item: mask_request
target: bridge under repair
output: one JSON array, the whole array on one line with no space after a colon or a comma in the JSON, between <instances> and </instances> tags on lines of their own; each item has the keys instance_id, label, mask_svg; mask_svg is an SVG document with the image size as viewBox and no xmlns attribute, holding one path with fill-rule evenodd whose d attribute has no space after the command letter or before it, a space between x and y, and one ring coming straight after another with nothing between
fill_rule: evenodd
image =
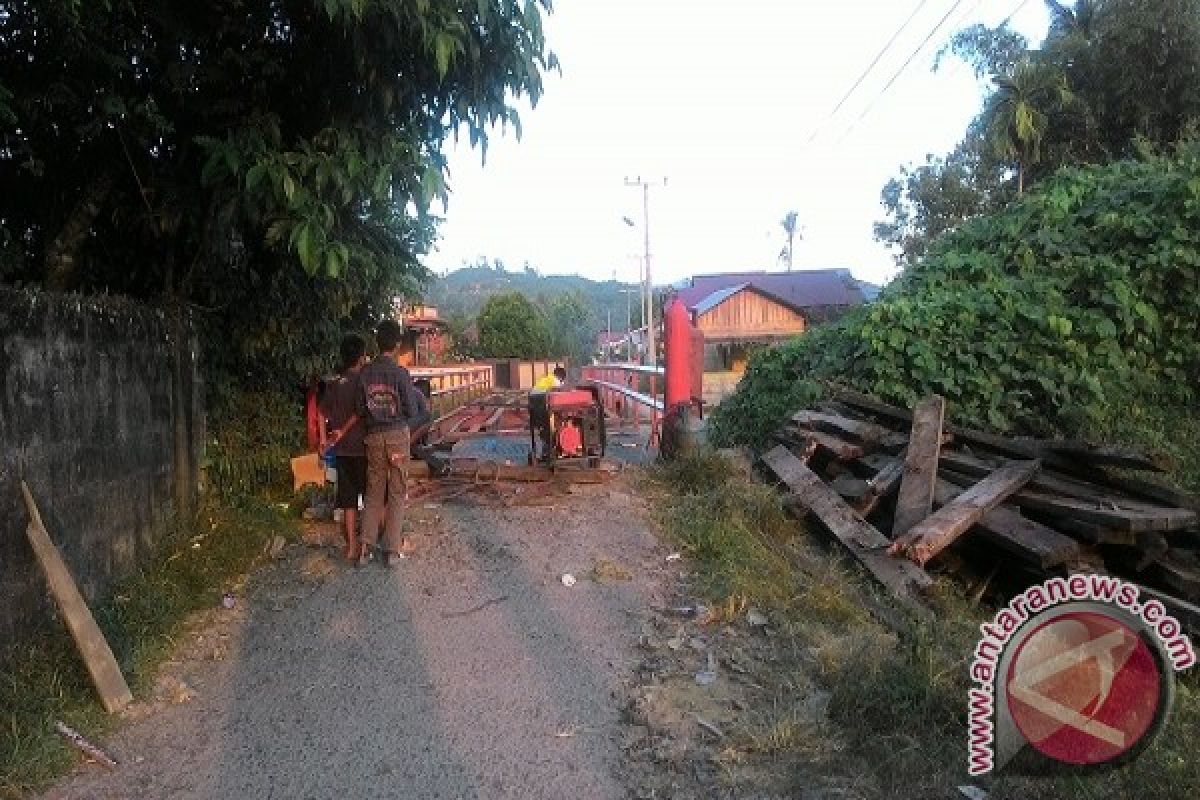
<instances>
[{"instance_id":1,"label":"bridge under repair","mask_svg":"<svg viewBox=\"0 0 1200 800\"><path fill-rule=\"evenodd\" d=\"M472 365L457 368L413 370L414 377L429 381L434 408L443 411L420 435L416 453L426 465L414 467L413 478L486 480L595 482L631 463L644 463L656 455L666 439L668 447L683 440L689 416L703 416L703 342L683 305L672 302L664 318L666 367L613 363L583 366L578 382L546 392L496 391L488 368Z\"/></svg>"}]
</instances>

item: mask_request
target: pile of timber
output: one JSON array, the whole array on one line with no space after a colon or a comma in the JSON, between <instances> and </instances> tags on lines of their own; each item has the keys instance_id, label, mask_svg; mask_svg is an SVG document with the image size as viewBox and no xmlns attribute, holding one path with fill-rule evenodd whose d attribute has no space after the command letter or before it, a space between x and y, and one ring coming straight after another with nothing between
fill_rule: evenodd
<instances>
[{"instance_id":1,"label":"pile of timber","mask_svg":"<svg viewBox=\"0 0 1200 800\"><path fill-rule=\"evenodd\" d=\"M1136 474L1170 468L1164 457L1127 448L1072 441L999 436L945 422L943 398L932 396L909 411L854 392L840 389L829 403L796 412L776 438L777 444L762 460L788 490L787 504L795 513L814 516L874 577L900 599L916 608L932 580L927 569L1001 576L1001 583L1029 585L1051 575L1082 571L1110 573L1132 580L1160 599L1195 632L1200 628L1200 500Z\"/></svg>"}]
</instances>

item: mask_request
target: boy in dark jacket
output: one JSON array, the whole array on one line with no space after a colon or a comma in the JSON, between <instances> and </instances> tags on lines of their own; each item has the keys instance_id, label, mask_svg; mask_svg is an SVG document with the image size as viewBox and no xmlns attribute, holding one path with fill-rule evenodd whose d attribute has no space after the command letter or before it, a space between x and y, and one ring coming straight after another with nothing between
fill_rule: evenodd
<instances>
[{"instance_id":1,"label":"boy in dark jacket","mask_svg":"<svg viewBox=\"0 0 1200 800\"><path fill-rule=\"evenodd\" d=\"M379 536L381 521L385 523L382 544L387 566L397 566L410 544L401 536L410 445L409 423L419 416L419 404L409 371L397 364L397 356L404 330L393 320L385 320L379 327L376 334L380 355L359 371L356 401L358 415L364 422L367 465L366 494L359 565L366 564Z\"/></svg>"},{"instance_id":2,"label":"boy in dark jacket","mask_svg":"<svg viewBox=\"0 0 1200 800\"><path fill-rule=\"evenodd\" d=\"M340 347L341 370L337 379L327 385L321 402L320 449L323 454L329 446L335 448L337 479L336 507L342 510L347 559L354 562L359 558L357 529L359 498L365 492L366 476L365 424L355 418L359 385L358 376L366 361L366 343L361 336L350 334L343 338ZM327 432L331 429L339 432L336 439L331 439Z\"/></svg>"}]
</instances>

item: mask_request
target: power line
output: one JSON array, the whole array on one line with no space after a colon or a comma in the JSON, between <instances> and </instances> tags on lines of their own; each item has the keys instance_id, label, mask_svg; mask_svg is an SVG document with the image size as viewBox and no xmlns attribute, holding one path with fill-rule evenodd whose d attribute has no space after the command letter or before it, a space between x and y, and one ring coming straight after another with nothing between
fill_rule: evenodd
<instances>
[{"instance_id":1,"label":"power line","mask_svg":"<svg viewBox=\"0 0 1200 800\"><path fill-rule=\"evenodd\" d=\"M842 136L843 141L868 114L919 54L945 24L946 22L962 4L965 0L956 0L947 12L894 74L884 86L880 92L868 105Z\"/></svg>"},{"instance_id":2,"label":"power line","mask_svg":"<svg viewBox=\"0 0 1200 800\"><path fill-rule=\"evenodd\" d=\"M894 33L850 88L840 99L827 118L813 133L808 141L809 145L836 115L845 103L849 99L896 41L929 0L920 0L908 17Z\"/></svg>"},{"instance_id":3,"label":"power line","mask_svg":"<svg viewBox=\"0 0 1200 800\"><path fill-rule=\"evenodd\" d=\"M1002 28L1005 26L1028 4L1029 0L1023 0L995 27ZM958 60L955 65L947 76L948 79L956 77L966 65L963 60Z\"/></svg>"},{"instance_id":4,"label":"power line","mask_svg":"<svg viewBox=\"0 0 1200 800\"><path fill-rule=\"evenodd\" d=\"M979 0L968 10L959 16L950 27L954 31L964 24L978 12L986 0ZM964 65L963 59L956 59L954 64L947 74L947 78L953 78L957 77ZM950 46L956 33L953 31L935 57L934 64L934 71L938 70L937 62L938 58L945 49Z\"/></svg>"},{"instance_id":5,"label":"power line","mask_svg":"<svg viewBox=\"0 0 1200 800\"><path fill-rule=\"evenodd\" d=\"M1013 18L1019 12L1028 4L1029 0L1022 0L1005 19L1001 22L999 27L1002 27L1008 24Z\"/></svg>"}]
</instances>

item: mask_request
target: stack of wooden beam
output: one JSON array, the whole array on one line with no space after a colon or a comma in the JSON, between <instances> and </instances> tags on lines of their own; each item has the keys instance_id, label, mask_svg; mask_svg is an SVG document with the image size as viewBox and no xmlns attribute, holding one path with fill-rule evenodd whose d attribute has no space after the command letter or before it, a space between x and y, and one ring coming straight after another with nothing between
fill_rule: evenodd
<instances>
[{"instance_id":1,"label":"stack of wooden beam","mask_svg":"<svg viewBox=\"0 0 1200 800\"><path fill-rule=\"evenodd\" d=\"M969 569L1015 583L1031 583L1047 575L1076 571L1107 572L1135 581L1169 605L1181 620L1200 631L1200 501L1136 473L1167 469L1166 458L1126 448L1063 440L1005 437L946 423L942 397L930 397L910 411L843 389L827 404L796 412L762 461L788 489L788 507L819 520L873 576L899 598L916 607L931 579L926 569Z\"/></svg>"}]
</instances>

